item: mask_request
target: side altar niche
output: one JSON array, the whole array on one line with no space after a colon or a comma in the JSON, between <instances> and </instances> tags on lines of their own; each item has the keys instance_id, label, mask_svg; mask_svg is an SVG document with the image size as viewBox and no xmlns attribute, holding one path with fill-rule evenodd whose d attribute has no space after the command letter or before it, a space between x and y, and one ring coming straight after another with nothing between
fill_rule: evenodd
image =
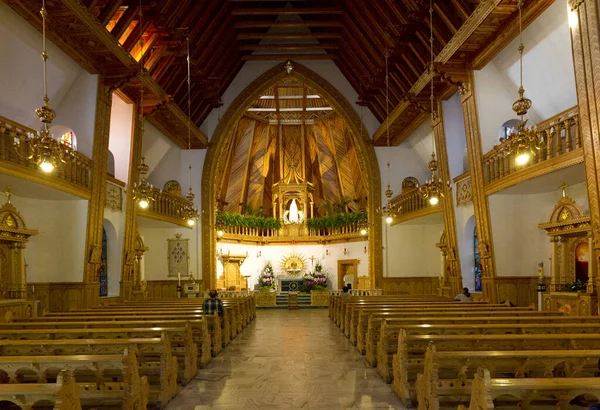
<instances>
[{"instance_id":1,"label":"side altar niche","mask_svg":"<svg viewBox=\"0 0 600 410\"><path fill-rule=\"evenodd\" d=\"M38 234L37 230L28 229L23 218L11 202L11 191L7 190L7 201L0 209L0 322L37 315L35 301L27 299L27 291L26 268L24 252L26 244L30 237Z\"/></svg>"},{"instance_id":2,"label":"side altar niche","mask_svg":"<svg viewBox=\"0 0 600 410\"><path fill-rule=\"evenodd\" d=\"M552 244L551 273L550 283L546 291L543 295L543 310L562 311L571 315L598 315L598 290L596 284L596 261L590 255L590 247L592 243L592 229L589 217L574 200L566 195L566 186L562 185L562 197L554 207L548 222L538 224L539 228L546 230ZM586 284L585 290L569 292L562 290L565 286L576 282Z\"/></svg>"}]
</instances>

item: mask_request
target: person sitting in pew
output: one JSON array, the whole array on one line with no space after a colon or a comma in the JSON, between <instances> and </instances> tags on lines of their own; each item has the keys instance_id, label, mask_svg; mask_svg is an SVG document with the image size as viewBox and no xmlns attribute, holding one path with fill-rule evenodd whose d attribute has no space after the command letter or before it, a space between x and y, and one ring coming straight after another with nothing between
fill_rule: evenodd
<instances>
[{"instance_id":1,"label":"person sitting in pew","mask_svg":"<svg viewBox=\"0 0 600 410\"><path fill-rule=\"evenodd\" d=\"M471 302L472 300L470 292L469 294L469 289L466 287L463 288L463 293L456 296L454 300L456 301L465 302Z\"/></svg>"},{"instance_id":2,"label":"person sitting in pew","mask_svg":"<svg viewBox=\"0 0 600 410\"><path fill-rule=\"evenodd\" d=\"M224 309L223 304L221 300L217 298L218 292L214 289L209 292L210 299L204 299L203 306L203 311L205 315L212 315L216 312L219 316L223 316Z\"/></svg>"},{"instance_id":3,"label":"person sitting in pew","mask_svg":"<svg viewBox=\"0 0 600 410\"><path fill-rule=\"evenodd\" d=\"M344 286L342 289L343 292L341 296L343 299L347 299L351 297L351 293L350 295L348 286Z\"/></svg>"}]
</instances>

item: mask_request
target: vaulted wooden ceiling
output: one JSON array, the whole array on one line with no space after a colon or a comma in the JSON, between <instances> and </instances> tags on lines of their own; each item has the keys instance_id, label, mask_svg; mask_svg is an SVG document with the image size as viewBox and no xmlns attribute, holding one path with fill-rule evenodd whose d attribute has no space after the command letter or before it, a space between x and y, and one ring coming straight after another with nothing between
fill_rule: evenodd
<instances>
[{"instance_id":1,"label":"vaulted wooden ceiling","mask_svg":"<svg viewBox=\"0 0 600 410\"><path fill-rule=\"evenodd\" d=\"M186 146L187 99L186 36L190 37L192 66L191 121L199 127L212 109L221 105L221 97L246 60L300 60L331 59L359 94L359 103L369 108L382 124L374 136L374 144L385 145L386 113L385 54L389 54L389 119L393 144L397 145L427 117L429 94L427 66L429 59L429 0L142 0L142 22L140 26L140 0L47 0L50 38L91 73L102 73L135 102L139 99L140 79L146 92L151 94L145 109L151 121L182 147ZM517 0L433 0L435 69L438 73L435 86L437 95L446 96L453 92L467 68L482 68L517 35ZM42 0L4 0L37 28L41 27L39 12ZM555 0L524 0L524 25L529 24ZM206 137L195 128L193 146L199 148L208 145ZM144 39L143 54L146 72L139 76L140 38Z\"/></svg>"},{"instance_id":2,"label":"vaulted wooden ceiling","mask_svg":"<svg viewBox=\"0 0 600 410\"><path fill-rule=\"evenodd\" d=\"M353 137L348 126L326 100L292 78L288 78L265 92L236 124L229 135L223 177L216 181L219 210L244 213L249 209L255 210L262 208L265 214L271 216L275 200L273 190L275 185L299 184L306 183L314 187L311 198L315 216L324 215L327 208L324 204L339 205L349 211L365 209L368 201L366 180L360 169L358 153Z\"/></svg>"}]
</instances>

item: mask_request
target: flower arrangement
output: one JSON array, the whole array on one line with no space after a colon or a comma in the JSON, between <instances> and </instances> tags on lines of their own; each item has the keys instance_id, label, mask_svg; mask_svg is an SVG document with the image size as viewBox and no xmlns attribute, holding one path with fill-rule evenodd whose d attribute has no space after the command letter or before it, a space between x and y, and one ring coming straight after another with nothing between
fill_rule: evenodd
<instances>
[{"instance_id":1,"label":"flower arrangement","mask_svg":"<svg viewBox=\"0 0 600 410\"><path fill-rule=\"evenodd\" d=\"M259 285L261 290L269 290L274 288L275 284L274 271L271 262L267 262L262 271L259 278Z\"/></svg>"},{"instance_id":2,"label":"flower arrangement","mask_svg":"<svg viewBox=\"0 0 600 410\"><path fill-rule=\"evenodd\" d=\"M300 291L304 293L310 293L311 290L326 290L328 285L327 284L328 276L327 272L323 267L319 260L315 264L313 271L304 276L303 286L302 284Z\"/></svg>"}]
</instances>

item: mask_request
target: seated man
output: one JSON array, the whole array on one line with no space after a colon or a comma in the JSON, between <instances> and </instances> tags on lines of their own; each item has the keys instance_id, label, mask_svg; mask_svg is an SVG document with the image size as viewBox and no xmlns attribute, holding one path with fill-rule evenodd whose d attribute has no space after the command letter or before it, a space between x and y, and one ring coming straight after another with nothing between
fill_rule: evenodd
<instances>
[{"instance_id":1,"label":"seated man","mask_svg":"<svg viewBox=\"0 0 600 410\"><path fill-rule=\"evenodd\" d=\"M350 295L348 286L344 286L342 289L343 292L341 296L344 299L346 299L351 297L351 293Z\"/></svg>"},{"instance_id":2,"label":"seated man","mask_svg":"<svg viewBox=\"0 0 600 410\"><path fill-rule=\"evenodd\" d=\"M218 292L214 289L209 292L210 299L204 299L203 306L203 313L206 315L212 315L216 313L220 316L222 316L224 311L223 304L221 300L217 298Z\"/></svg>"},{"instance_id":3,"label":"seated man","mask_svg":"<svg viewBox=\"0 0 600 410\"><path fill-rule=\"evenodd\" d=\"M456 296L454 300L456 301L465 302L471 302L472 300L470 292L469 294L469 289L466 287L463 288L463 293Z\"/></svg>"}]
</instances>

